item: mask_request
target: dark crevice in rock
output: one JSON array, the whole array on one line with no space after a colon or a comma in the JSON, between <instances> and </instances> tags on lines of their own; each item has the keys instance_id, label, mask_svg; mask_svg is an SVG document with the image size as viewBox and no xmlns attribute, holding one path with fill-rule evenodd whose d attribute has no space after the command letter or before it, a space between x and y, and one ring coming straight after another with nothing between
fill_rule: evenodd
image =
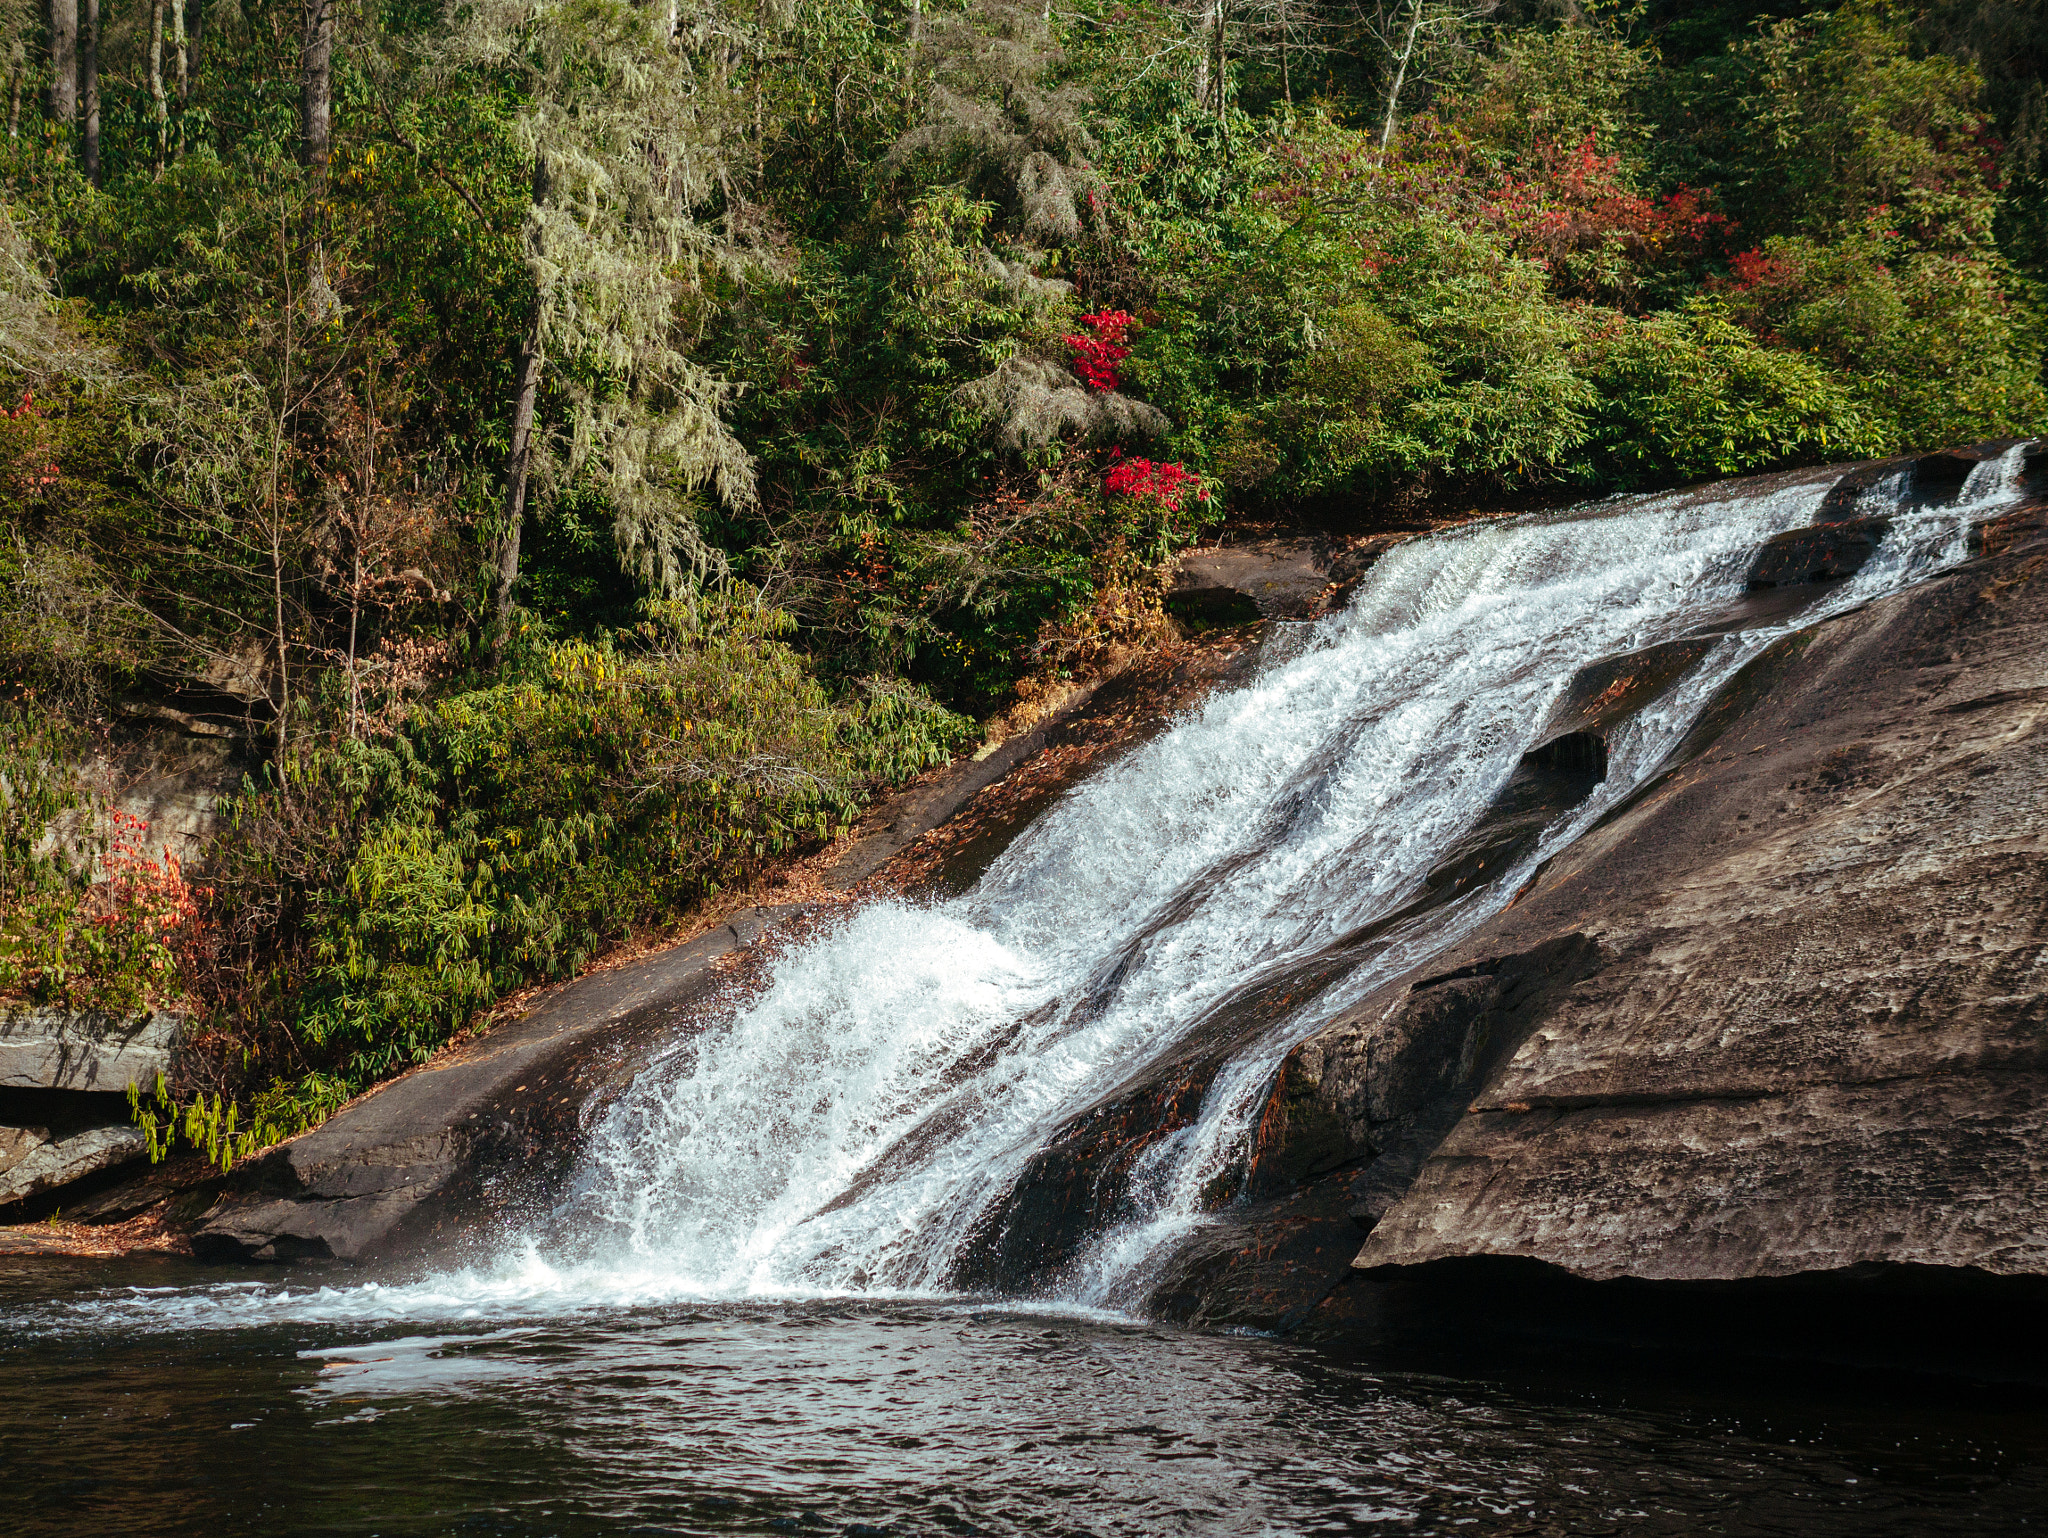
<instances>
[{"instance_id":1,"label":"dark crevice in rock","mask_svg":"<svg viewBox=\"0 0 2048 1538\"><path fill-rule=\"evenodd\" d=\"M1524 755L1521 765L1547 773L1586 779L1594 785L1605 781L1608 771L1608 746L1605 738L1593 732L1582 731L1569 733L1553 739Z\"/></svg>"},{"instance_id":2,"label":"dark crevice in rock","mask_svg":"<svg viewBox=\"0 0 2048 1538\"><path fill-rule=\"evenodd\" d=\"M2035 1323L2048 1303L2048 1278L1996 1276L1975 1268L1873 1262L1725 1282L1589 1281L1542 1261L1511 1257L1473 1257L1442 1261L1386 1278L1351 1273L1307 1310L1291 1302L1298 1338L1368 1344L1396 1359L1412 1350L1441 1357L1445 1341L1488 1358L1534 1346L1577 1352L1642 1351L1660 1376L1691 1356L1724 1375L1735 1362L1796 1364L1807 1375L1815 1362L1878 1372L1895 1388L1902 1373L1924 1380L1930 1391L1963 1380L1977 1394L2000 1384L2033 1397L2048 1380L2048 1350Z\"/></svg>"}]
</instances>

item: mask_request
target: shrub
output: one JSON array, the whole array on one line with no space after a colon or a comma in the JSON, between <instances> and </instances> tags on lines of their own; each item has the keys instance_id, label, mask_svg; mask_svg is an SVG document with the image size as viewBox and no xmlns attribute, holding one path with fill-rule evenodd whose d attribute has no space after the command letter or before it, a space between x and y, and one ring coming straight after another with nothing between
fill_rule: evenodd
<instances>
[{"instance_id":1,"label":"shrub","mask_svg":"<svg viewBox=\"0 0 2048 1538\"><path fill-rule=\"evenodd\" d=\"M74 766L83 740L58 719L12 712L0 716L0 991L43 1003L121 1015L182 997L205 890L190 887L170 850L148 853L146 821L113 808L83 784Z\"/></svg>"},{"instance_id":2,"label":"shrub","mask_svg":"<svg viewBox=\"0 0 2048 1538\"><path fill-rule=\"evenodd\" d=\"M2040 377L2044 351L2038 319L2019 296L2015 276L1987 241L1927 249L1907 238L1893 209L1873 208L1863 227L1825 242L1809 237L1777 237L1733 260L1733 277L1720 294L1727 313L1766 341L1822 360L1847 379L1859 382L1864 412L1877 427L1863 438L1877 452L2033 432L2048 412Z\"/></svg>"},{"instance_id":3,"label":"shrub","mask_svg":"<svg viewBox=\"0 0 2048 1538\"><path fill-rule=\"evenodd\" d=\"M1615 328L1595 373L1601 401L1594 449L1607 475L1625 484L1689 479L1746 472L1802 456L1852 457L1883 452L1888 438L1884 422L1869 410L1862 395L1811 355L1764 345L1709 304Z\"/></svg>"},{"instance_id":4,"label":"shrub","mask_svg":"<svg viewBox=\"0 0 2048 1538\"><path fill-rule=\"evenodd\" d=\"M251 1062L320 1073L348 1092L431 1055L480 1009L524 982L573 974L595 950L715 892L804 843L822 841L856 815L868 788L944 761L972 728L906 686L873 684L832 702L787 642L788 616L738 597L701 604L650 603L647 620L623 634L543 644L515 680L418 706L386 741L306 741L280 776L255 780L227 806L216 901L225 942L216 954L215 999ZM280 1012L291 1028L284 1036L264 1029ZM277 1105L311 1103L280 1090Z\"/></svg>"}]
</instances>

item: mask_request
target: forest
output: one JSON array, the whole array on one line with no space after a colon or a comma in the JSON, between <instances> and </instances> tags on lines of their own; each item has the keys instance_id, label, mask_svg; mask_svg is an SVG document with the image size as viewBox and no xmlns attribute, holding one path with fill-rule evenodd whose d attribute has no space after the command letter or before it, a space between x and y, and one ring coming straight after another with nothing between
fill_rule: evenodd
<instances>
[{"instance_id":1,"label":"forest","mask_svg":"<svg viewBox=\"0 0 2048 1538\"><path fill-rule=\"evenodd\" d=\"M146 1126L222 1160L312 1125L366 1086L425 1059L515 991L554 978L837 835L876 795L980 742L989 721L1174 633L1163 603L1174 553L1238 520L1363 530L1427 505L1526 505L2048 430L2041 307L2048 278L2048 8L2006 0L1812 5L1757 0L519 0L0 0L7 123L0 179L0 994L73 1009L181 1008L199 1027L191 1077L137 1101ZM78 771L106 743L148 727L230 740L240 771L189 873Z\"/></svg>"}]
</instances>

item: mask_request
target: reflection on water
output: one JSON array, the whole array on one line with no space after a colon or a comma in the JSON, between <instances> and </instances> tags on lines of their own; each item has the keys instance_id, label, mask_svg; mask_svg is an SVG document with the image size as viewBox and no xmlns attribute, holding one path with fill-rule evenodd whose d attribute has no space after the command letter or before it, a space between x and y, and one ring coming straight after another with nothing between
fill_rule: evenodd
<instances>
[{"instance_id":1,"label":"reflection on water","mask_svg":"<svg viewBox=\"0 0 2048 1538\"><path fill-rule=\"evenodd\" d=\"M2048 1430L2037 1415L1899 1388L1797 1377L1758 1383L1477 1353L1361 1360L1280 1340L1189 1334L1138 1322L933 1302L668 1305L425 1328L303 1321L176 1331L116 1327L104 1301L130 1287L203 1281L192 1268L28 1261L0 1277L0 1421L11 1532L26 1534L734 1534L779 1532L1057 1534L1975 1534L2023 1531L2048 1508Z\"/></svg>"}]
</instances>

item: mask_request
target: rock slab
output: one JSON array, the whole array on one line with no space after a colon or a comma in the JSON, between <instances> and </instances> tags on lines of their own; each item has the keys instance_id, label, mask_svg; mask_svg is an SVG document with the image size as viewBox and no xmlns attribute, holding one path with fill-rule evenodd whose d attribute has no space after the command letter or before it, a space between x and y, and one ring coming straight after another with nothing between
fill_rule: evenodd
<instances>
[{"instance_id":1,"label":"rock slab","mask_svg":"<svg viewBox=\"0 0 2048 1538\"><path fill-rule=\"evenodd\" d=\"M479 1240L493 1223L547 1202L571 1165L593 1115L629 1082L645 1048L683 1023L720 980L713 963L753 942L797 908L744 909L723 926L677 948L615 970L583 977L550 995L530 1014L378 1089L311 1131L237 1166L192 1235L195 1254L211 1260L385 1259Z\"/></svg>"},{"instance_id":2,"label":"rock slab","mask_svg":"<svg viewBox=\"0 0 2048 1538\"><path fill-rule=\"evenodd\" d=\"M144 1135L134 1126L103 1126L68 1132L53 1128L0 1126L0 1207L56 1189L84 1177L142 1157L147 1150Z\"/></svg>"},{"instance_id":3,"label":"rock slab","mask_svg":"<svg viewBox=\"0 0 2048 1538\"><path fill-rule=\"evenodd\" d=\"M1979 540L2004 552L1783 640L1731 684L1673 770L1552 863L1516 903L1443 960L1453 968L1578 932L1598 943L1601 964L1549 1002L1497 1074L1474 1096L1406 1191L1376 1220L1355 1264L1377 1275L1473 1257L1514 1257L1594 1280L1733 1281L1906 1265L2004 1277L2048 1277L2048 717L2048 541L2036 510Z\"/></svg>"},{"instance_id":4,"label":"rock slab","mask_svg":"<svg viewBox=\"0 0 2048 1538\"><path fill-rule=\"evenodd\" d=\"M160 1011L125 1017L16 1003L0 1005L0 1088L37 1088L104 1093L125 1091L130 1084L149 1086L159 1072L169 1073L185 1023L181 1015Z\"/></svg>"}]
</instances>

